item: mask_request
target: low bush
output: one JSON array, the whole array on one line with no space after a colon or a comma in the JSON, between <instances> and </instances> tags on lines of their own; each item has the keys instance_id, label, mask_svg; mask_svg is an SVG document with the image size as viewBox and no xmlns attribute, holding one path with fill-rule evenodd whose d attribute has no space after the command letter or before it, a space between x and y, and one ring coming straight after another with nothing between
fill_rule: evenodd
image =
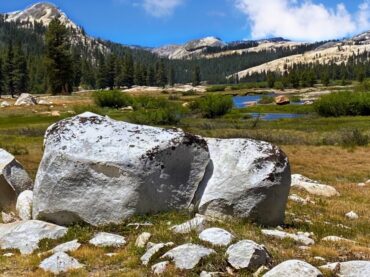
<instances>
[{"instance_id":1,"label":"low bush","mask_svg":"<svg viewBox=\"0 0 370 277\"><path fill-rule=\"evenodd\" d=\"M105 115L104 110L101 108L95 105L77 105L73 107L73 111L77 114L81 114L86 112L90 112L101 115Z\"/></svg>"},{"instance_id":2,"label":"low bush","mask_svg":"<svg viewBox=\"0 0 370 277\"><path fill-rule=\"evenodd\" d=\"M181 94L184 96L193 96L197 94L198 93L194 90L187 90L189 91L185 91Z\"/></svg>"},{"instance_id":3,"label":"low bush","mask_svg":"<svg viewBox=\"0 0 370 277\"><path fill-rule=\"evenodd\" d=\"M370 93L364 92L336 92L331 94L323 96L316 102L314 106L317 113L322 116L327 117L352 116L366 116L370 115Z\"/></svg>"},{"instance_id":4,"label":"low bush","mask_svg":"<svg viewBox=\"0 0 370 277\"><path fill-rule=\"evenodd\" d=\"M134 97L132 106L133 105L135 109L155 109L166 108L174 104L164 97L158 97L144 96L140 96L138 97Z\"/></svg>"},{"instance_id":5,"label":"low bush","mask_svg":"<svg viewBox=\"0 0 370 277\"><path fill-rule=\"evenodd\" d=\"M129 118L131 122L136 124L155 125L172 125L176 124L181 120L184 115L184 111L181 106L177 105L172 105L174 106L151 110L141 109L135 112L130 114Z\"/></svg>"},{"instance_id":6,"label":"low bush","mask_svg":"<svg viewBox=\"0 0 370 277\"><path fill-rule=\"evenodd\" d=\"M196 101L198 103L194 103L190 105L192 110L196 110L196 109L200 111L204 117L209 118L214 118L220 116L222 116L228 113L232 110L233 106L233 101L231 96L218 95L212 94L214 95L210 94L203 97Z\"/></svg>"},{"instance_id":7,"label":"low bush","mask_svg":"<svg viewBox=\"0 0 370 277\"><path fill-rule=\"evenodd\" d=\"M298 96L293 96L289 97L289 98L292 103L297 103L301 102L301 98Z\"/></svg>"},{"instance_id":8,"label":"low bush","mask_svg":"<svg viewBox=\"0 0 370 277\"><path fill-rule=\"evenodd\" d=\"M258 103L261 104L271 104L275 102L275 98L271 96L263 95L265 96L262 96Z\"/></svg>"},{"instance_id":9,"label":"low bush","mask_svg":"<svg viewBox=\"0 0 370 277\"><path fill-rule=\"evenodd\" d=\"M367 146L369 143L369 136L366 135L362 133L359 129L355 128L353 129L347 129L342 131L341 134L341 142L342 146L347 147L363 146Z\"/></svg>"},{"instance_id":10,"label":"low bush","mask_svg":"<svg viewBox=\"0 0 370 277\"><path fill-rule=\"evenodd\" d=\"M172 101L176 101L180 99L180 97L179 96L175 94L170 94L172 95L169 95L168 99Z\"/></svg>"},{"instance_id":11,"label":"low bush","mask_svg":"<svg viewBox=\"0 0 370 277\"><path fill-rule=\"evenodd\" d=\"M117 90L113 90L111 91L98 91L94 92L93 97L95 104L100 107L119 108L126 107L132 105L133 101L133 98L129 95L125 93L121 92Z\"/></svg>"},{"instance_id":12,"label":"low bush","mask_svg":"<svg viewBox=\"0 0 370 277\"><path fill-rule=\"evenodd\" d=\"M213 85L215 86L211 86L206 89L207 92L221 92L226 90L227 86L225 85Z\"/></svg>"}]
</instances>

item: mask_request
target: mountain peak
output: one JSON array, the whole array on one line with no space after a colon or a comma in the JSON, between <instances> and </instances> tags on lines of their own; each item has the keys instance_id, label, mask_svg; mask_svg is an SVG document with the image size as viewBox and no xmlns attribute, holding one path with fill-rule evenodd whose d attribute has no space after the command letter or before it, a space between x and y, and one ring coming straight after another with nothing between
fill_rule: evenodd
<instances>
[{"instance_id":1,"label":"mountain peak","mask_svg":"<svg viewBox=\"0 0 370 277\"><path fill-rule=\"evenodd\" d=\"M57 18L64 24L68 27L74 28L78 28L61 10L52 3L46 2L40 2L30 6L22 11L18 11L7 14L7 21L30 22L36 22L41 23L47 27L53 19Z\"/></svg>"}]
</instances>

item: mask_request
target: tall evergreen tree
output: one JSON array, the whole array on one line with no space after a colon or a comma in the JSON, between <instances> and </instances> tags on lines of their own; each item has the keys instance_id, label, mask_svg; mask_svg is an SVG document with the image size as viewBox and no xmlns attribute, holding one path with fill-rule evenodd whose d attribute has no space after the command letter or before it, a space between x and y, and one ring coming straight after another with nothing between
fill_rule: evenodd
<instances>
[{"instance_id":1,"label":"tall evergreen tree","mask_svg":"<svg viewBox=\"0 0 370 277\"><path fill-rule=\"evenodd\" d=\"M133 59L131 54L127 54L125 58L123 69L123 85L129 88L131 88L134 84L134 64Z\"/></svg>"},{"instance_id":2,"label":"tall evergreen tree","mask_svg":"<svg viewBox=\"0 0 370 277\"><path fill-rule=\"evenodd\" d=\"M21 45L17 45L15 52L14 63L14 81L15 91L19 94L23 93L28 91L29 80L29 76L27 62L26 58L22 49Z\"/></svg>"},{"instance_id":3,"label":"tall evergreen tree","mask_svg":"<svg viewBox=\"0 0 370 277\"><path fill-rule=\"evenodd\" d=\"M155 86L156 84L155 72L154 68L150 66L147 71L146 82L147 86Z\"/></svg>"},{"instance_id":4,"label":"tall evergreen tree","mask_svg":"<svg viewBox=\"0 0 370 277\"><path fill-rule=\"evenodd\" d=\"M0 60L0 99L2 95L4 90L4 80L3 67L3 63L1 57Z\"/></svg>"},{"instance_id":5,"label":"tall evergreen tree","mask_svg":"<svg viewBox=\"0 0 370 277\"><path fill-rule=\"evenodd\" d=\"M107 68L104 56L102 55L100 55L98 66L97 81L97 87L100 89L104 89L108 86L107 75Z\"/></svg>"},{"instance_id":6,"label":"tall evergreen tree","mask_svg":"<svg viewBox=\"0 0 370 277\"><path fill-rule=\"evenodd\" d=\"M6 77L6 90L10 93L12 97L14 97L15 89L15 68L14 53L13 44L11 40L8 45L7 54L5 62L4 70L4 74Z\"/></svg>"},{"instance_id":7,"label":"tall evergreen tree","mask_svg":"<svg viewBox=\"0 0 370 277\"><path fill-rule=\"evenodd\" d=\"M197 64L197 66L195 66L193 70L193 74L192 85L195 86L199 86L201 82L200 68Z\"/></svg>"},{"instance_id":8,"label":"tall evergreen tree","mask_svg":"<svg viewBox=\"0 0 370 277\"><path fill-rule=\"evenodd\" d=\"M169 71L169 75L168 80L169 85L172 87L174 86L176 82L175 77L175 72L172 66Z\"/></svg>"},{"instance_id":9,"label":"tall evergreen tree","mask_svg":"<svg viewBox=\"0 0 370 277\"><path fill-rule=\"evenodd\" d=\"M108 58L106 75L107 87L109 87L111 91L112 90L114 89L116 76L116 58L114 55L110 55Z\"/></svg>"},{"instance_id":10,"label":"tall evergreen tree","mask_svg":"<svg viewBox=\"0 0 370 277\"><path fill-rule=\"evenodd\" d=\"M47 31L45 36L46 46L46 57L47 75L51 92L54 94L66 94L72 92L73 76L73 71L72 60L70 50L69 33L67 28L61 23L59 19L53 19L50 23Z\"/></svg>"},{"instance_id":11,"label":"tall evergreen tree","mask_svg":"<svg viewBox=\"0 0 370 277\"><path fill-rule=\"evenodd\" d=\"M156 81L158 86L164 88L165 87L167 83L167 79L165 65L163 60L161 60L161 61L157 63L156 68L157 68L156 77Z\"/></svg>"}]
</instances>

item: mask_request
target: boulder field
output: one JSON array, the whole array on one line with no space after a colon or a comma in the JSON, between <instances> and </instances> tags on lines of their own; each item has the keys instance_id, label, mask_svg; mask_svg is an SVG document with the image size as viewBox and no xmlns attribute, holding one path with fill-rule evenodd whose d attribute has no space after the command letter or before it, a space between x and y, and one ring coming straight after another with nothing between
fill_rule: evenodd
<instances>
[{"instance_id":1,"label":"boulder field","mask_svg":"<svg viewBox=\"0 0 370 277\"><path fill-rule=\"evenodd\" d=\"M33 200L33 218L64 225L82 221L95 226L121 222L135 215L148 214L176 210L191 209L212 217L234 216L241 218L249 218L257 222L268 225L276 225L283 222L285 208L290 188L290 167L287 157L280 149L268 143L245 139L225 140L204 138L188 134L179 129L166 129L132 124L113 120L109 118L90 113L85 113L74 117L63 120L49 127L46 133L44 143L45 151L36 177Z\"/></svg>"}]
</instances>

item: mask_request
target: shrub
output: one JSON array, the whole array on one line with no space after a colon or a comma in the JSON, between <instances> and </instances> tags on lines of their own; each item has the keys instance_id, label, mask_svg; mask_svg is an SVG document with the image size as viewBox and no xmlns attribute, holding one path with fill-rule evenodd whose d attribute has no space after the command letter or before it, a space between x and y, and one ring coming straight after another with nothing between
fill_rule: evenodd
<instances>
[{"instance_id":1,"label":"shrub","mask_svg":"<svg viewBox=\"0 0 370 277\"><path fill-rule=\"evenodd\" d=\"M80 106L82 105L77 105L73 107L73 111L77 114L81 114L87 112L91 112L96 114L103 115L105 114L103 109L97 106L93 105L86 105Z\"/></svg>"},{"instance_id":2,"label":"shrub","mask_svg":"<svg viewBox=\"0 0 370 277\"><path fill-rule=\"evenodd\" d=\"M180 121L184 114L183 109L178 105L173 105L172 107L168 107L152 110L148 110L142 109L130 114L129 118L132 123L150 125L171 125L176 124Z\"/></svg>"},{"instance_id":3,"label":"shrub","mask_svg":"<svg viewBox=\"0 0 370 277\"><path fill-rule=\"evenodd\" d=\"M172 103L171 103L164 97L158 97L142 96L138 96L140 97L134 97L132 106L133 105L135 109L155 109L166 108L174 104Z\"/></svg>"},{"instance_id":4,"label":"shrub","mask_svg":"<svg viewBox=\"0 0 370 277\"><path fill-rule=\"evenodd\" d=\"M98 91L94 92L93 96L95 104L100 107L119 108L126 107L132 105L133 101L133 98L129 95L124 93L117 90L114 90L110 91Z\"/></svg>"},{"instance_id":5,"label":"shrub","mask_svg":"<svg viewBox=\"0 0 370 277\"><path fill-rule=\"evenodd\" d=\"M341 133L341 144L346 147L365 146L367 146L369 143L369 138L368 136L363 134L359 129L355 128L356 129L351 129L343 130Z\"/></svg>"},{"instance_id":6,"label":"shrub","mask_svg":"<svg viewBox=\"0 0 370 277\"><path fill-rule=\"evenodd\" d=\"M209 92L218 92L225 91L227 87L226 85L215 85L213 86L207 87L206 91Z\"/></svg>"},{"instance_id":7,"label":"shrub","mask_svg":"<svg viewBox=\"0 0 370 277\"><path fill-rule=\"evenodd\" d=\"M292 103L297 103L301 102L301 98L298 96L293 96L289 97L289 98Z\"/></svg>"},{"instance_id":8,"label":"shrub","mask_svg":"<svg viewBox=\"0 0 370 277\"><path fill-rule=\"evenodd\" d=\"M175 94L170 94L172 95L169 95L168 99L172 101L176 101L180 99L180 97L179 96Z\"/></svg>"},{"instance_id":9,"label":"shrub","mask_svg":"<svg viewBox=\"0 0 370 277\"><path fill-rule=\"evenodd\" d=\"M338 92L323 96L315 104L315 109L318 114L322 116L328 117L351 116L366 116L370 115L370 93L362 92Z\"/></svg>"},{"instance_id":10,"label":"shrub","mask_svg":"<svg viewBox=\"0 0 370 277\"><path fill-rule=\"evenodd\" d=\"M197 94L195 90L187 90L189 91L185 91L181 94L184 96L193 96Z\"/></svg>"},{"instance_id":11,"label":"shrub","mask_svg":"<svg viewBox=\"0 0 370 277\"><path fill-rule=\"evenodd\" d=\"M275 98L271 96L263 95L265 96L262 96L258 103L261 104L270 104L275 102Z\"/></svg>"},{"instance_id":12,"label":"shrub","mask_svg":"<svg viewBox=\"0 0 370 277\"><path fill-rule=\"evenodd\" d=\"M215 95L210 94L198 100L199 101L195 106L197 106L205 118L214 118L220 116L222 116L228 113L232 110L233 106L233 101L231 96ZM195 107L193 106L192 106L193 109Z\"/></svg>"}]
</instances>

